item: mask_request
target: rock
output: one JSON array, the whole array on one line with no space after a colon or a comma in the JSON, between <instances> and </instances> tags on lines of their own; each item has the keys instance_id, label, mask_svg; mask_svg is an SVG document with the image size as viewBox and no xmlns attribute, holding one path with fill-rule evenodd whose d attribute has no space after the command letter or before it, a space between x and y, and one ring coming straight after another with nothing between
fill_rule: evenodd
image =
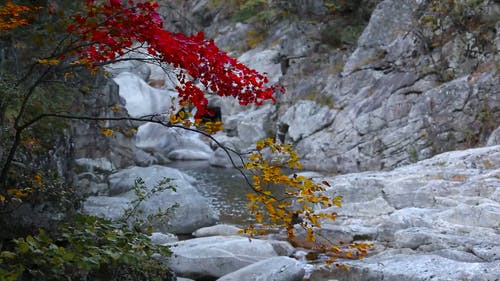
<instances>
[{"instance_id":1,"label":"rock","mask_svg":"<svg viewBox=\"0 0 500 281\"><path fill-rule=\"evenodd\" d=\"M139 207L141 217L145 217L152 214L156 214L159 207L164 211L171 208L168 219L168 223L161 221L153 221L154 229L161 232L168 232L184 234L189 233L203 226L213 225L218 220L218 214L209 203L208 199L204 198L194 187L191 183L195 183L193 178L175 169L161 166L152 166L148 167L131 167L113 174L110 177L110 193L116 197L101 196L97 197L91 197L85 202L84 207L86 211L96 215L102 215L109 218L114 219L120 216L131 201L137 198L134 190L129 190L133 185L135 180L139 177L144 180L145 191L149 191L157 185L159 181L165 178L169 178L173 180L166 184L175 187L176 191L169 189L165 190L147 198Z\"/></svg>"},{"instance_id":2,"label":"rock","mask_svg":"<svg viewBox=\"0 0 500 281\"><path fill-rule=\"evenodd\" d=\"M204 160L211 159L212 151L199 151L191 149L174 149L167 154L167 157L172 160Z\"/></svg>"},{"instance_id":3,"label":"rock","mask_svg":"<svg viewBox=\"0 0 500 281\"><path fill-rule=\"evenodd\" d=\"M241 23L237 23L233 25L226 25L222 28L216 31L218 35L215 40L216 45L223 49L227 49L230 50L235 51L247 48L246 43L246 37L251 28L252 27L248 24Z\"/></svg>"},{"instance_id":4,"label":"rock","mask_svg":"<svg viewBox=\"0 0 500 281\"><path fill-rule=\"evenodd\" d=\"M363 67L378 59L386 53L384 49L398 38L401 34L409 31L412 27L411 22L415 12L423 4L418 1L405 0L401 1L395 0L386 0L379 4L372 13L369 23L358 40L358 47L351 56L344 67L342 74L347 75L355 70ZM397 13L397 17L393 16Z\"/></svg>"},{"instance_id":5,"label":"rock","mask_svg":"<svg viewBox=\"0 0 500 281\"><path fill-rule=\"evenodd\" d=\"M103 86L99 91L100 94L82 96L78 102L83 107L87 108L86 115L114 118L124 118L120 121L113 121L113 125L112 129L119 128L122 130L115 130L111 136L106 136L101 132L102 126L108 127L111 124L98 124L94 122L89 122L85 120L76 120L73 124L72 128L73 134L71 146L74 150L74 158L79 159L83 166L79 166L80 170L89 169L95 170L86 170L86 172L97 172L107 174L112 171L144 162L147 157L144 152L136 147L133 142L133 126L132 122L125 119L129 116L124 105L124 100L120 97L118 85L111 79L102 82L105 78L101 77L95 82ZM111 104L116 106L117 111L110 110ZM84 171L76 171L80 173Z\"/></svg>"},{"instance_id":6,"label":"rock","mask_svg":"<svg viewBox=\"0 0 500 281\"><path fill-rule=\"evenodd\" d=\"M500 260L500 246L499 244L495 245L489 244L491 245L477 245L472 248L472 251L474 255L478 257L482 260L491 262Z\"/></svg>"},{"instance_id":7,"label":"rock","mask_svg":"<svg viewBox=\"0 0 500 281\"><path fill-rule=\"evenodd\" d=\"M320 105L313 101L308 101L304 100L298 102L288 109L283 115L279 117L279 123L287 126L285 141L289 138L292 142L296 142L305 137L307 137L316 132L326 127L332 123L336 114L336 110L332 109L325 105Z\"/></svg>"},{"instance_id":8,"label":"rock","mask_svg":"<svg viewBox=\"0 0 500 281\"><path fill-rule=\"evenodd\" d=\"M173 160L206 160L210 158L213 152L209 145L201 139L201 135L196 133L176 128L168 128L158 124L148 123L139 127L136 138L136 146L155 155L165 156Z\"/></svg>"},{"instance_id":9,"label":"rock","mask_svg":"<svg viewBox=\"0 0 500 281\"><path fill-rule=\"evenodd\" d=\"M202 228L200 228L191 234L195 237L199 237L218 236L226 236L237 235L238 233L241 229L233 225L219 224L216 225Z\"/></svg>"},{"instance_id":10,"label":"rock","mask_svg":"<svg viewBox=\"0 0 500 281\"><path fill-rule=\"evenodd\" d=\"M245 144L246 147L248 147L255 143L258 140L263 139L267 137L272 135L272 131L274 130L271 125L271 117L273 110L272 105L268 104L259 108L245 111L233 116L227 117L227 123L235 122L236 124L237 135L241 142Z\"/></svg>"},{"instance_id":11,"label":"rock","mask_svg":"<svg viewBox=\"0 0 500 281\"><path fill-rule=\"evenodd\" d=\"M105 182L104 176L98 173L88 172L77 174L75 183L78 187L84 194L88 196L95 195L107 195L109 191L109 186L107 182Z\"/></svg>"},{"instance_id":12,"label":"rock","mask_svg":"<svg viewBox=\"0 0 500 281\"><path fill-rule=\"evenodd\" d=\"M85 158L79 158L75 160L76 164L84 169L89 172L101 172L101 173L105 172L109 173L116 169L116 168L108 159L104 158L93 159Z\"/></svg>"},{"instance_id":13,"label":"rock","mask_svg":"<svg viewBox=\"0 0 500 281\"><path fill-rule=\"evenodd\" d=\"M179 241L176 235L169 233L166 234L158 232L153 232L151 235L151 242L154 244L162 245L168 243L176 242Z\"/></svg>"},{"instance_id":14,"label":"rock","mask_svg":"<svg viewBox=\"0 0 500 281\"><path fill-rule=\"evenodd\" d=\"M474 40L472 34L454 34L442 47L430 47L433 37L422 23L433 13L431 5L424 1L403 0L386 0L377 5L352 54L347 51L342 54L350 56L345 63L339 50L322 53L315 48L304 60L290 66L289 74L283 76L281 81L287 88L287 94L280 99L278 116L282 116L305 100L328 101L335 107L335 120L320 130L298 140L297 149L305 168L342 173L372 170L387 170L428 158L445 151L475 147L486 144L489 136L493 145L495 137L490 134L497 128L500 118L500 102L498 92L500 85L497 67L491 64L495 56L491 51L500 41L497 33L484 43L489 46L472 58L465 56L468 47ZM484 2L477 5L466 5L467 13L477 15L498 14L498 3ZM297 32L283 29L280 38L290 36L287 41L280 43L285 46L292 45L291 51L307 44L305 39L289 35ZM317 116L304 118L302 124L316 124ZM342 75L332 75L328 67L342 68ZM302 36L313 34L303 27ZM445 21L452 22L453 15L449 15Z\"/></svg>"},{"instance_id":15,"label":"rock","mask_svg":"<svg viewBox=\"0 0 500 281\"><path fill-rule=\"evenodd\" d=\"M288 257L273 257L257 262L217 279L217 281L301 281L305 272L302 264L296 260Z\"/></svg>"},{"instance_id":16,"label":"rock","mask_svg":"<svg viewBox=\"0 0 500 281\"><path fill-rule=\"evenodd\" d=\"M167 262L169 267L178 275L195 279L206 278L218 278L242 268L253 263L269 258L278 256L272 245L269 241L254 239L251 240L247 238L235 236L212 236L182 241L175 243L169 244L173 253Z\"/></svg>"},{"instance_id":17,"label":"rock","mask_svg":"<svg viewBox=\"0 0 500 281\"><path fill-rule=\"evenodd\" d=\"M239 154L232 151L223 149L221 148L217 148L210 159L209 160L210 165L218 167L229 168L237 167L240 168L244 166L244 164L240 157L244 157L244 154L243 156Z\"/></svg>"},{"instance_id":18,"label":"rock","mask_svg":"<svg viewBox=\"0 0 500 281\"><path fill-rule=\"evenodd\" d=\"M272 240L268 240L271 244L276 253L280 256L291 256L295 250L295 249L288 241Z\"/></svg>"},{"instance_id":19,"label":"rock","mask_svg":"<svg viewBox=\"0 0 500 281\"><path fill-rule=\"evenodd\" d=\"M125 60L127 61L123 61L116 63L110 64L105 66L106 71L113 77L115 77L124 72L132 73L140 78L146 82L149 78L151 73L150 69L147 64L145 64L139 61L129 60Z\"/></svg>"},{"instance_id":20,"label":"rock","mask_svg":"<svg viewBox=\"0 0 500 281\"><path fill-rule=\"evenodd\" d=\"M339 280L384 280L391 281L410 280L414 281L435 280L496 280L500 274L500 260L492 263L472 262L467 262L451 260L437 255L398 253L384 253L358 261L345 261L344 263L351 268L348 270L339 269L314 271L310 279L312 281L328 280L330 278L335 278Z\"/></svg>"},{"instance_id":21,"label":"rock","mask_svg":"<svg viewBox=\"0 0 500 281\"><path fill-rule=\"evenodd\" d=\"M239 57L238 60L248 66L262 73L266 73L266 75L269 79L270 83L277 83L282 75L281 69L279 64L274 61L279 55L277 48L265 50L259 48L255 48L246 52Z\"/></svg>"},{"instance_id":22,"label":"rock","mask_svg":"<svg viewBox=\"0 0 500 281\"><path fill-rule=\"evenodd\" d=\"M187 278L179 277L177 277L177 281L195 281L195 280Z\"/></svg>"},{"instance_id":23,"label":"rock","mask_svg":"<svg viewBox=\"0 0 500 281\"><path fill-rule=\"evenodd\" d=\"M141 167L133 166L119 171L110 175L108 178L110 189L109 194L112 195L120 194L132 190L135 182L139 178L143 180L145 186L152 187L162 180L166 178L174 180L173 184L179 185L189 184L193 184L196 180L192 177L176 169L157 165L153 165L148 167Z\"/></svg>"},{"instance_id":24,"label":"rock","mask_svg":"<svg viewBox=\"0 0 500 281\"><path fill-rule=\"evenodd\" d=\"M489 137L487 142L486 144L487 146L500 145L500 127L499 127L493 131Z\"/></svg>"},{"instance_id":25,"label":"rock","mask_svg":"<svg viewBox=\"0 0 500 281\"><path fill-rule=\"evenodd\" d=\"M378 248L372 253L380 253L360 261L345 261L351 268L350 272L336 271L327 274L316 268L310 280L325 280L331 277L341 280L379 280L383 276L385 280L456 280L460 278L470 280L492 280L499 274L500 224L500 202L495 195L500 185L500 145L480 148L443 153L432 158L386 172L369 172L348 174L325 179L331 184L327 191L330 196L346 194L342 209L332 209L340 214L335 222L325 224L319 231L323 237L335 242L339 240L348 243L358 240L371 241ZM399 267L404 268L406 264L414 264L408 271L399 271ZM299 232L296 237L300 238L305 235Z\"/></svg>"},{"instance_id":26,"label":"rock","mask_svg":"<svg viewBox=\"0 0 500 281\"><path fill-rule=\"evenodd\" d=\"M83 210L88 214L107 218L112 220L116 220L121 218L125 210L131 207L129 199L124 198L120 197L98 196L89 196L85 201L83 205Z\"/></svg>"},{"instance_id":27,"label":"rock","mask_svg":"<svg viewBox=\"0 0 500 281\"><path fill-rule=\"evenodd\" d=\"M152 114L174 113L178 111L179 107L177 99L177 93L172 89L157 89L152 87L135 74L128 72L123 72L116 76L113 80L119 85L120 89L119 94L126 102L125 106L129 115L135 117L139 117Z\"/></svg>"}]
</instances>

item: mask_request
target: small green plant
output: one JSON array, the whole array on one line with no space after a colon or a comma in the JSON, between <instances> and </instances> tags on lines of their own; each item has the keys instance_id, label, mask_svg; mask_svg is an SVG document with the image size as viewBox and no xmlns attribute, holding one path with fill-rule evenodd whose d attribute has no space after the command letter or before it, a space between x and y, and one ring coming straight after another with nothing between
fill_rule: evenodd
<instances>
[{"instance_id":1,"label":"small green plant","mask_svg":"<svg viewBox=\"0 0 500 281\"><path fill-rule=\"evenodd\" d=\"M131 202L131 207L126 211L121 219L114 221L90 215L82 214L77 215L69 222L61 225L55 234L50 234L41 228L37 234L14 239L10 242L0 246L0 281L30 280L173 280L172 274L155 256L170 256L169 247L152 244L150 237L152 230L150 226L145 227L146 223L159 218L163 219L170 209L166 212L159 209L157 214L144 218L140 216L140 204L158 192L175 188L169 184L171 179L164 179L151 189L146 188L142 179L137 179L134 188L137 198Z\"/></svg>"},{"instance_id":2,"label":"small green plant","mask_svg":"<svg viewBox=\"0 0 500 281\"><path fill-rule=\"evenodd\" d=\"M413 146L408 149L408 151L409 157L411 162L414 163L418 161L419 159L419 153L415 146Z\"/></svg>"}]
</instances>

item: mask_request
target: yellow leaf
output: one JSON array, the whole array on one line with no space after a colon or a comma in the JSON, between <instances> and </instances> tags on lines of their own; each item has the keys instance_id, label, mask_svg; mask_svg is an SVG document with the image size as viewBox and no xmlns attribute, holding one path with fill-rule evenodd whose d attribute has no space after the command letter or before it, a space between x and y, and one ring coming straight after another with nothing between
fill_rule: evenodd
<instances>
[{"instance_id":1,"label":"yellow leaf","mask_svg":"<svg viewBox=\"0 0 500 281\"><path fill-rule=\"evenodd\" d=\"M106 136L110 136L113 135L114 131L110 129L102 127L100 129L102 133Z\"/></svg>"},{"instance_id":2,"label":"yellow leaf","mask_svg":"<svg viewBox=\"0 0 500 281\"><path fill-rule=\"evenodd\" d=\"M41 175L38 174L34 176L34 180L39 183L43 182L42 181L42 179Z\"/></svg>"},{"instance_id":3,"label":"yellow leaf","mask_svg":"<svg viewBox=\"0 0 500 281\"><path fill-rule=\"evenodd\" d=\"M57 65L61 62L59 60L55 59L40 59L39 58L38 63L46 65Z\"/></svg>"},{"instance_id":4,"label":"yellow leaf","mask_svg":"<svg viewBox=\"0 0 500 281\"><path fill-rule=\"evenodd\" d=\"M348 266L344 264L336 264L336 266L344 270L349 270L349 266Z\"/></svg>"},{"instance_id":5,"label":"yellow leaf","mask_svg":"<svg viewBox=\"0 0 500 281\"><path fill-rule=\"evenodd\" d=\"M112 108L113 112L117 113L120 112L120 109L117 104L114 104Z\"/></svg>"},{"instance_id":6,"label":"yellow leaf","mask_svg":"<svg viewBox=\"0 0 500 281\"><path fill-rule=\"evenodd\" d=\"M262 221L262 213L260 212L256 212L254 216L257 222L261 223Z\"/></svg>"}]
</instances>

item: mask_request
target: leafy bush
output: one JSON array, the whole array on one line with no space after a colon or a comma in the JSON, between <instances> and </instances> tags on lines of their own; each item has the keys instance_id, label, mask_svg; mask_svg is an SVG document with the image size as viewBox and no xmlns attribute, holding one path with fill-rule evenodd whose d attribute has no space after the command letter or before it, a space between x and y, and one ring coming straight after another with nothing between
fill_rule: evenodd
<instances>
[{"instance_id":1,"label":"leafy bush","mask_svg":"<svg viewBox=\"0 0 500 281\"><path fill-rule=\"evenodd\" d=\"M21 280L173 280L173 275L162 263L157 257L161 256L169 256L170 252L168 247L151 243L150 235L152 231L152 227L145 227L146 223L160 217L164 218L165 211L160 210L156 215L141 219L139 215L139 207L142 202L156 193L174 188L168 184L170 179L164 179L151 189L147 189L142 180L138 178L134 187L137 198L131 202L131 208L126 210L122 218L115 222L95 216L80 214L75 216L72 221L61 225L56 233L51 235L41 228L36 235L31 235L14 239L5 245L0 245L0 280L10 281Z\"/></svg>"}]
</instances>

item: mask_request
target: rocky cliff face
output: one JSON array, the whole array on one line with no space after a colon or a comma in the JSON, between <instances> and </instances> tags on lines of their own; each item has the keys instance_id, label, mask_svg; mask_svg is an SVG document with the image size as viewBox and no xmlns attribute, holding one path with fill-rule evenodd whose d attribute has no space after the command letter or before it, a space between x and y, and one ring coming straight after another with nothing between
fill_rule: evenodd
<instances>
[{"instance_id":1,"label":"rocky cliff face","mask_svg":"<svg viewBox=\"0 0 500 281\"><path fill-rule=\"evenodd\" d=\"M230 11L232 6L216 1L184 1L183 8L170 9L165 17L177 17L176 26L186 30L195 27L202 28L222 47L239 56L241 61L269 74L272 81L278 81L287 87L287 92L262 118L245 120L246 114L241 114L228 128L233 136L240 136L244 142L249 129L244 124L252 123L261 128L268 128L262 135L277 136L288 142L296 144L306 167L320 170L342 172L389 169L430 157L441 152L486 144L488 138L498 126L500 118L500 92L499 61L500 33L499 29L500 5L497 1L468 1L451 4L440 1L387 0L383 1L354 1L355 6L343 6L334 1L290 1L286 7L270 4L269 8L281 7L286 10L288 16L264 15L244 9ZM223 120L235 120L234 106L223 106ZM183 27L179 13L190 19L188 24Z\"/></svg>"}]
</instances>

